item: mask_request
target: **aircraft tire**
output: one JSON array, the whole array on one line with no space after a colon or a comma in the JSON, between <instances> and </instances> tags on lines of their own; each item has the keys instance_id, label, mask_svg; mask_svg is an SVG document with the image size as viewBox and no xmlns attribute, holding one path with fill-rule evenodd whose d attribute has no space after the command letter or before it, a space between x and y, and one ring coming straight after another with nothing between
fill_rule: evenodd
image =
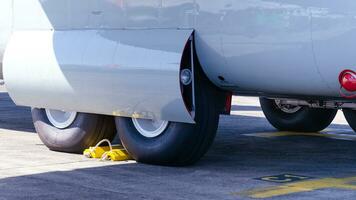
<instances>
[{"instance_id":1,"label":"aircraft tire","mask_svg":"<svg viewBox=\"0 0 356 200\"><path fill-rule=\"evenodd\" d=\"M53 125L50 121L48 115L44 109L32 108L31 112L32 112L33 123L38 134L43 143L51 150L56 151L72 153L82 153L84 149L85 149L91 146L95 146L100 140L105 139L112 141L116 134L114 118L110 116L105 116L93 114L79 113L78 112L73 122L65 128L59 128Z\"/></svg>"},{"instance_id":2,"label":"aircraft tire","mask_svg":"<svg viewBox=\"0 0 356 200\"><path fill-rule=\"evenodd\" d=\"M179 166L191 165L200 159L207 151L213 142L219 122L219 111L216 105L216 98L218 89L208 81L202 71L199 71L196 76L196 97L195 120L196 124L191 124L175 122L171 122L165 123L161 121L165 126L157 136L157 134L153 137L149 137L143 133L142 134L134 123L137 119L121 117L116 117L115 120L118 134L123 145L132 157L139 162L158 165Z\"/></svg>"},{"instance_id":3,"label":"aircraft tire","mask_svg":"<svg viewBox=\"0 0 356 200\"><path fill-rule=\"evenodd\" d=\"M260 100L261 107L265 116L272 126L273 126L279 130L284 131L309 132L318 132L324 129L331 124L337 112L337 109L324 109L304 107L300 107L294 112L287 112L281 109L277 104L275 100L265 98L261 97Z\"/></svg>"},{"instance_id":4,"label":"aircraft tire","mask_svg":"<svg viewBox=\"0 0 356 200\"><path fill-rule=\"evenodd\" d=\"M343 109L343 113L348 123L352 129L356 132L356 110L348 109Z\"/></svg>"}]
</instances>

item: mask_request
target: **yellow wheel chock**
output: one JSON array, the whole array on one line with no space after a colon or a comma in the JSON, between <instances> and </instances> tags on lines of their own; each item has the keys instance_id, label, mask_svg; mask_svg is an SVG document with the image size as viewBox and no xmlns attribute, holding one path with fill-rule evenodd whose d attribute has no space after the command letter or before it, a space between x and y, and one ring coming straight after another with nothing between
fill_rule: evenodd
<instances>
[{"instance_id":1,"label":"yellow wheel chock","mask_svg":"<svg viewBox=\"0 0 356 200\"><path fill-rule=\"evenodd\" d=\"M94 147L90 147L89 149L84 150L83 155L88 158L94 158L104 160L119 161L123 161L132 159L125 149L120 145L111 145L110 141L106 139L105 139L101 141ZM104 142L108 143L109 146L99 146Z\"/></svg>"}]
</instances>

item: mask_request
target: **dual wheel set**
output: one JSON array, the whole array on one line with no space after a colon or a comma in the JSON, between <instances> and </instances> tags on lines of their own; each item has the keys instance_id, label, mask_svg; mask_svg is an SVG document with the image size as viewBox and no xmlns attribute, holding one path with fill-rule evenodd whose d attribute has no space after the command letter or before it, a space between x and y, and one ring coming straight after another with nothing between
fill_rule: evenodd
<instances>
[{"instance_id":1,"label":"dual wheel set","mask_svg":"<svg viewBox=\"0 0 356 200\"><path fill-rule=\"evenodd\" d=\"M285 131L308 132L318 132L328 127L336 116L338 110L336 109L312 108L304 106L285 105L281 104L279 100L276 100L264 98L260 98L260 104L265 116L270 123L272 125L279 130ZM348 109L342 109L343 113L348 123L352 129L356 132L356 110Z\"/></svg>"},{"instance_id":2,"label":"dual wheel set","mask_svg":"<svg viewBox=\"0 0 356 200\"><path fill-rule=\"evenodd\" d=\"M197 72L195 76L196 85L195 98L195 124L190 124L157 120L139 119L123 117L117 117L83 113L61 111L48 109L32 108L32 114L34 125L39 136L43 143L50 149L56 151L75 153L81 153L85 149L96 144L103 139L113 140L117 132L122 144L131 156L139 162L153 164L178 166L191 164L195 162L204 155L214 140L219 120L219 111L215 97L220 95L221 91L211 83L206 77L203 72Z\"/></svg>"}]
</instances>

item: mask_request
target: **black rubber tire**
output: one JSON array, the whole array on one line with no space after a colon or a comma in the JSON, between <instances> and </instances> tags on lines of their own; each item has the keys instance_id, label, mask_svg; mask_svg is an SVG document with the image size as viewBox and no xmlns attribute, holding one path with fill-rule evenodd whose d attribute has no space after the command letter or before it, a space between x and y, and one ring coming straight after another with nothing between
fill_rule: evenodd
<instances>
[{"instance_id":1,"label":"black rubber tire","mask_svg":"<svg viewBox=\"0 0 356 200\"><path fill-rule=\"evenodd\" d=\"M337 110L335 109L323 109L315 108L303 107L295 113L287 113L281 110L276 104L274 100L269 99L261 97L260 100L261 107L265 116L272 126L273 126L279 130L284 131L309 132L318 132L324 129L329 126L335 117Z\"/></svg>"},{"instance_id":2,"label":"black rubber tire","mask_svg":"<svg viewBox=\"0 0 356 200\"><path fill-rule=\"evenodd\" d=\"M144 163L161 165L178 166L191 165L200 159L207 151L213 142L219 122L219 112L214 97L217 96L218 89L208 81L202 71L198 71L196 79L196 92L196 114L195 118L196 124L191 124L170 122L166 130L160 135L154 138L148 138L141 135L134 126L131 118L117 117L116 120L116 125L120 139L123 145L129 153L136 161Z\"/></svg>"},{"instance_id":3,"label":"black rubber tire","mask_svg":"<svg viewBox=\"0 0 356 200\"><path fill-rule=\"evenodd\" d=\"M63 152L74 153L82 153L84 149L97 144L100 140L104 139L108 139L112 141L116 134L114 118L110 116L105 116L93 114L78 113L74 122L68 128L62 129L57 128L52 125L48 119L44 109L32 108L32 116L34 125L37 132L39 136L42 141L50 150Z\"/></svg>"},{"instance_id":4,"label":"black rubber tire","mask_svg":"<svg viewBox=\"0 0 356 200\"><path fill-rule=\"evenodd\" d=\"M356 110L348 109L343 109L343 113L350 127L356 132Z\"/></svg>"}]
</instances>

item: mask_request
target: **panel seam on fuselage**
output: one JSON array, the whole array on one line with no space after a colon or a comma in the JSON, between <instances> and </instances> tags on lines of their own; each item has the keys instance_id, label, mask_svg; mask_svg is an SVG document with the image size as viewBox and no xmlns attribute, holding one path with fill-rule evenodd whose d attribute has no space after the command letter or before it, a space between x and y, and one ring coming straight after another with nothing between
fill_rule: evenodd
<instances>
[{"instance_id":1,"label":"panel seam on fuselage","mask_svg":"<svg viewBox=\"0 0 356 200\"><path fill-rule=\"evenodd\" d=\"M328 89L332 90L332 89L322 74L320 70L319 64L316 57L315 50L313 34L313 14L310 10L311 25L310 23L311 27L310 29L311 45L313 58L316 70L321 79L325 84Z\"/></svg>"}]
</instances>

